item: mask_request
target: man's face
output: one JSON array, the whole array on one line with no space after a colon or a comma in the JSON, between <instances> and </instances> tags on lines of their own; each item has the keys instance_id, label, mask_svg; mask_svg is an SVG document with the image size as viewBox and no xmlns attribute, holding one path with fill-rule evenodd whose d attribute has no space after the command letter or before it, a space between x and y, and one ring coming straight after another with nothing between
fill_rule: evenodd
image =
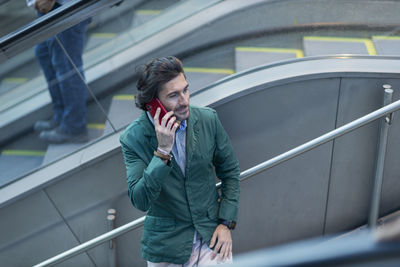
<instances>
[{"instance_id":1,"label":"man's face","mask_svg":"<svg viewBox=\"0 0 400 267\"><path fill-rule=\"evenodd\" d=\"M161 90L159 93L158 97L168 112L169 111L173 110L175 115L178 121L186 120L189 116L189 100L190 96L189 95L188 84L182 72L178 76L163 85Z\"/></svg>"}]
</instances>

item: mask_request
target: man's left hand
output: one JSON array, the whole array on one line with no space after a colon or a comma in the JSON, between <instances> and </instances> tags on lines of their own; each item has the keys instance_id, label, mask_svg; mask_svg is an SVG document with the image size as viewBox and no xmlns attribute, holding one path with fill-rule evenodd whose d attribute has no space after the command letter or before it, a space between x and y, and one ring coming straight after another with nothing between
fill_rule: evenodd
<instances>
[{"instance_id":1,"label":"man's left hand","mask_svg":"<svg viewBox=\"0 0 400 267\"><path fill-rule=\"evenodd\" d=\"M218 225L212 236L210 244L210 248L214 248L211 259L214 259L219 251L220 254L219 259L224 261L232 256L232 242L231 233L227 226L221 224L219 225Z\"/></svg>"},{"instance_id":2,"label":"man's left hand","mask_svg":"<svg viewBox=\"0 0 400 267\"><path fill-rule=\"evenodd\" d=\"M49 12L53 7L55 3L55 0L36 0L34 5L35 9L39 11L40 13L45 14Z\"/></svg>"}]
</instances>

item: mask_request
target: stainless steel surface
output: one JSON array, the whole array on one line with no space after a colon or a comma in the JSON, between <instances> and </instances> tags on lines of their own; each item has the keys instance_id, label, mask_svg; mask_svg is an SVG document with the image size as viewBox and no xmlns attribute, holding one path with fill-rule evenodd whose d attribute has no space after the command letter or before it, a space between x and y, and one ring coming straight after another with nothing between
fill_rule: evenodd
<instances>
[{"instance_id":1,"label":"stainless steel surface","mask_svg":"<svg viewBox=\"0 0 400 267\"><path fill-rule=\"evenodd\" d=\"M376 228L379 215L379 208L381 196L383 177L384 163L385 159L389 128L391 123L390 115L380 120L380 129L378 143L378 148L376 162L373 190L371 200L371 205L369 217L369 225L372 229ZM384 98L383 105L386 106L392 102L393 92L390 85L384 85Z\"/></svg>"},{"instance_id":2,"label":"stainless steel surface","mask_svg":"<svg viewBox=\"0 0 400 267\"><path fill-rule=\"evenodd\" d=\"M109 265L110 267L114 267L117 266L116 244L116 239L113 239L109 241L109 251L108 255ZM116 221L115 223L116 215L116 211L113 209L109 209L107 218L108 232L109 232L115 229Z\"/></svg>"}]
</instances>

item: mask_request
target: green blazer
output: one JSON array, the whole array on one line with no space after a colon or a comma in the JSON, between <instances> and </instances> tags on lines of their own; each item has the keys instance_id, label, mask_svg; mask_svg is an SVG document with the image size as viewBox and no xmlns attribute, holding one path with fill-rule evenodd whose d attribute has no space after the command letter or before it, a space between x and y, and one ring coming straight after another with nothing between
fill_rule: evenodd
<instances>
[{"instance_id":1,"label":"green blazer","mask_svg":"<svg viewBox=\"0 0 400 267\"><path fill-rule=\"evenodd\" d=\"M214 109L190 106L190 115L187 122L186 143L186 177L173 157L171 163L167 165L159 158L153 155L158 145L153 124L144 112L122 133L120 140L126 166L128 187L128 194L133 205L143 211L147 211L144 226L142 241L142 258L152 262L167 262L177 264L184 264L190 258L195 228L203 238L209 244L219 219L232 220L237 220L240 185L239 177L240 173L238 161L235 155L230 141L218 118ZM221 195L215 188L215 173L222 182Z\"/></svg>"}]
</instances>

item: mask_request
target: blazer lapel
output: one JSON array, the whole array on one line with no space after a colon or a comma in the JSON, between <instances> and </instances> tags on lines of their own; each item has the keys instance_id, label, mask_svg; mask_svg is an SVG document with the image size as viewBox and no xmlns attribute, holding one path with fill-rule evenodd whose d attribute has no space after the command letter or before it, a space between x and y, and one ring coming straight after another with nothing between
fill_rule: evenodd
<instances>
[{"instance_id":1,"label":"blazer lapel","mask_svg":"<svg viewBox=\"0 0 400 267\"><path fill-rule=\"evenodd\" d=\"M187 172L190 161L191 162L193 155L196 150L197 145L198 141L198 137L199 131L197 123L198 119L193 113L190 107L190 115L188 119L188 123L186 135L186 172Z\"/></svg>"},{"instance_id":2,"label":"blazer lapel","mask_svg":"<svg viewBox=\"0 0 400 267\"><path fill-rule=\"evenodd\" d=\"M158 144L153 123L150 120L147 115L145 111L143 111L140 118L140 121L143 127L143 133L148 139L149 137L149 142L151 146L152 151L156 150L158 145Z\"/></svg>"}]
</instances>

